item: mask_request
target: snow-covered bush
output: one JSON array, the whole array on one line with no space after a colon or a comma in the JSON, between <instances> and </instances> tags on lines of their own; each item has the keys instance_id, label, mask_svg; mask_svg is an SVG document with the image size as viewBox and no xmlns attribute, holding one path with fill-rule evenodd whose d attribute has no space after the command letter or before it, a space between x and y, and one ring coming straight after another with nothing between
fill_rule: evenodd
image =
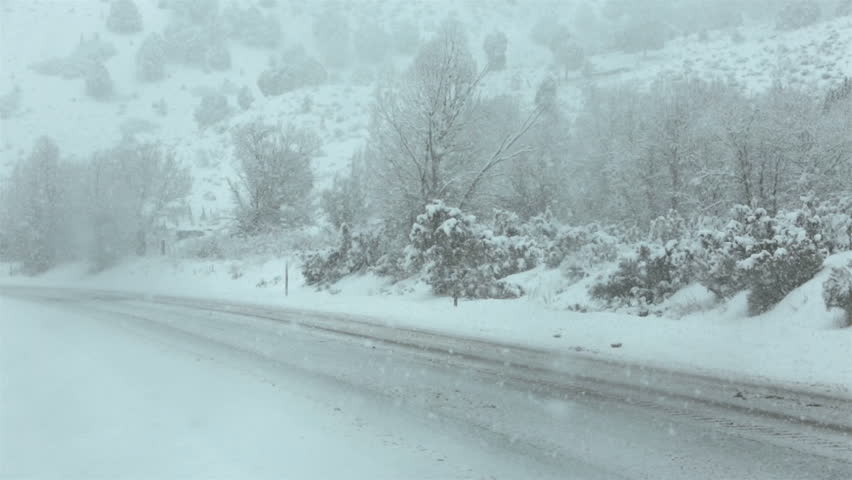
<instances>
[{"instance_id":1,"label":"snow-covered bush","mask_svg":"<svg viewBox=\"0 0 852 480\"><path fill-rule=\"evenodd\" d=\"M465 214L456 208L448 207L440 201L435 201L426 206L426 212L417 217L410 234L411 243L407 249L407 263L409 271L418 271L422 269L426 276L426 280L435 294L452 296L456 304L460 297L477 298L515 298L522 294L520 288L502 281L499 277L534 267L534 256L528 242L520 238L514 241L505 236L495 237L476 223L475 217Z\"/></svg>"},{"instance_id":2,"label":"snow-covered bush","mask_svg":"<svg viewBox=\"0 0 852 480\"><path fill-rule=\"evenodd\" d=\"M845 267L836 267L832 268L830 275L823 285L823 298L827 308L839 308L845 311L846 315L846 326L852 326L852 261Z\"/></svg>"},{"instance_id":3,"label":"snow-covered bush","mask_svg":"<svg viewBox=\"0 0 852 480\"><path fill-rule=\"evenodd\" d=\"M508 44L508 37L501 31L495 31L485 37L483 44L483 49L486 55L488 67L495 71L505 70L506 64L506 52Z\"/></svg>"},{"instance_id":4,"label":"snow-covered bush","mask_svg":"<svg viewBox=\"0 0 852 480\"><path fill-rule=\"evenodd\" d=\"M104 65L99 63L92 65L86 74L85 79L85 88L88 95L98 100L103 100L109 98L113 92L113 82L109 72Z\"/></svg>"},{"instance_id":5,"label":"snow-covered bush","mask_svg":"<svg viewBox=\"0 0 852 480\"><path fill-rule=\"evenodd\" d=\"M767 311L795 289L814 277L822 269L824 254L816 239L808 234L803 226L792 224L776 226L772 237L755 242L750 248L751 256L737 263L737 268L745 272L744 279L749 290L748 301L749 314L756 315Z\"/></svg>"},{"instance_id":6,"label":"snow-covered bush","mask_svg":"<svg viewBox=\"0 0 852 480\"><path fill-rule=\"evenodd\" d=\"M259 8L252 6L242 8L235 4L231 4L223 13L224 24L228 35L250 46L269 48L277 46L281 39L281 25L278 19L273 15L265 15Z\"/></svg>"},{"instance_id":7,"label":"snow-covered bush","mask_svg":"<svg viewBox=\"0 0 852 480\"><path fill-rule=\"evenodd\" d=\"M805 27L815 23L819 20L821 13L819 4L815 1L811 0L790 0L779 12L776 19L776 29L783 30L793 30Z\"/></svg>"},{"instance_id":8,"label":"snow-covered bush","mask_svg":"<svg viewBox=\"0 0 852 480\"><path fill-rule=\"evenodd\" d=\"M658 217L651 221L649 232L649 240L664 244L672 240L683 240L688 234L688 230L685 219L675 210L670 210L667 215Z\"/></svg>"},{"instance_id":9,"label":"snow-covered bush","mask_svg":"<svg viewBox=\"0 0 852 480\"><path fill-rule=\"evenodd\" d=\"M570 37L557 37L552 40L549 48L553 56L554 63L563 70L566 78L570 71L578 70L584 65L585 55L581 46Z\"/></svg>"},{"instance_id":10,"label":"snow-covered bush","mask_svg":"<svg viewBox=\"0 0 852 480\"><path fill-rule=\"evenodd\" d=\"M823 111L827 113L837 106L842 106L843 103L852 100L852 78L846 75L839 85L829 89L825 96L823 107ZM852 4L852 0L850 0L850 4Z\"/></svg>"},{"instance_id":11,"label":"snow-covered bush","mask_svg":"<svg viewBox=\"0 0 852 480\"><path fill-rule=\"evenodd\" d=\"M376 265L383 256L383 233L380 229L372 232L364 232L353 235L348 224L343 224L340 228L340 242L337 248L307 255L303 260L302 271L306 284L311 285L329 285L348 275L365 272Z\"/></svg>"},{"instance_id":12,"label":"snow-covered bush","mask_svg":"<svg viewBox=\"0 0 852 480\"><path fill-rule=\"evenodd\" d=\"M819 219L819 233L824 246L830 253L834 253L852 250L852 197L844 197L835 200L822 202L812 209L811 214Z\"/></svg>"},{"instance_id":13,"label":"snow-covered bush","mask_svg":"<svg viewBox=\"0 0 852 480\"><path fill-rule=\"evenodd\" d=\"M196 24L202 24L209 23L219 15L219 0L168 0L168 6L177 17L181 20Z\"/></svg>"},{"instance_id":14,"label":"snow-covered bush","mask_svg":"<svg viewBox=\"0 0 852 480\"><path fill-rule=\"evenodd\" d=\"M231 67L231 56L229 51L224 42L220 42L213 45L208 49L206 54L207 56L206 63L209 68L215 71L228 71Z\"/></svg>"},{"instance_id":15,"label":"snow-covered bush","mask_svg":"<svg viewBox=\"0 0 852 480\"><path fill-rule=\"evenodd\" d=\"M225 95L218 93L208 94L203 96L200 103L196 108L194 112L194 117L199 126L203 128L219 122L231 115L232 109Z\"/></svg>"},{"instance_id":16,"label":"snow-covered bush","mask_svg":"<svg viewBox=\"0 0 852 480\"><path fill-rule=\"evenodd\" d=\"M590 232L586 228L562 226L558 230L552 240L548 245L545 263L548 268L555 268L559 266L566 257L578 251L581 247L587 243Z\"/></svg>"},{"instance_id":17,"label":"snow-covered bush","mask_svg":"<svg viewBox=\"0 0 852 480\"><path fill-rule=\"evenodd\" d=\"M729 298L741 291L749 290L748 304L751 314L762 313L773 306L793 290L812 278L821 269L828 243L824 240L823 223L813 210L807 208L789 212L781 212L774 217L763 209L738 206L731 211L731 220L720 230L709 230L700 232L696 243L692 250L697 280L719 298Z\"/></svg>"},{"instance_id":18,"label":"snow-covered bush","mask_svg":"<svg viewBox=\"0 0 852 480\"><path fill-rule=\"evenodd\" d=\"M116 55L117 51L113 45L101 39L97 33L89 37L82 37L72 53L66 57L52 58L35 64L31 67L37 73L50 76L59 76L63 78L81 78L86 76L92 66L103 62Z\"/></svg>"},{"instance_id":19,"label":"snow-covered bush","mask_svg":"<svg viewBox=\"0 0 852 480\"><path fill-rule=\"evenodd\" d=\"M494 279L500 279L507 276L533 269L541 263L542 251L531 237L523 235L491 235L489 231L484 231L484 237L486 252L486 265Z\"/></svg>"},{"instance_id":20,"label":"snow-covered bush","mask_svg":"<svg viewBox=\"0 0 852 480\"><path fill-rule=\"evenodd\" d=\"M634 254L621 260L616 271L603 278L591 287L590 292L593 298L603 300L610 305L641 306L657 304L668 298L687 285L691 279L691 252L677 241L673 240L664 245L649 243L643 243L638 246Z\"/></svg>"},{"instance_id":21,"label":"snow-covered bush","mask_svg":"<svg viewBox=\"0 0 852 480\"><path fill-rule=\"evenodd\" d=\"M21 104L21 86L15 85L9 92L0 96L0 119L4 119L12 117L18 110Z\"/></svg>"},{"instance_id":22,"label":"snow-covered bush","mask_svg":"<svg viewBox=\"0 0 852 480\"><path fill-rule=\"evenodd\" d=\"M166 60L167 56L166 49L166 45L162 35L155 33L146 37L138 49L135 60L136 64L136 75L141 80L151 82L160 80L165 76Z\"/></svg>"},{"instance_id":23,"label":"snow-covered bush","mask_svg":"<svg viewBox=\"0 0 852 480\"><path fill-rule=\"evenodd\" d=\"M192 23L178 22L172 22L163 30L163 40L166 52L170 61L181 64L204 68L207 67L209 51L220 46L223 42L223 35L218 29L216 24L209 24L197 25Z\"/></svg>"},{"instance_id":24,"label":"snow-covered bush","mask_svg":"<svg viewBox=\"0 0 852 480\"><path fill-rule=\"evenodd\" d=\"M312 58L305 58L296 62L271 67L261 73L257 81L258 88L264 96L277 96L302 87L320 85L327 81L327 72L321 64Z\"/></svg>"},{"instance_id":25,"label":"snow-covered bush","mask_svg":"<svg viewBox=\"0 0 852 480\"><path fill-rule=\"evenodd\" d=\"M601 265L617 260L621 241L618 237L612 235L603 230L593 229L586 235L586 241L577 250L566 252L562 260L558 265L564 277L574 281L584 278Z\"/></svg>"},{"instance_id":26,"label":"snow-covered bush","mask_svg":"<svg viewBox=\"0 0 852 480\"><path fill-rule=\"evenodd\" d=\"M142 30L142 19L137 6L133 0L112 0L106 22L107 28L113 32L123 34L129 34L136 33Z\"/></svg>"}]
</instances>

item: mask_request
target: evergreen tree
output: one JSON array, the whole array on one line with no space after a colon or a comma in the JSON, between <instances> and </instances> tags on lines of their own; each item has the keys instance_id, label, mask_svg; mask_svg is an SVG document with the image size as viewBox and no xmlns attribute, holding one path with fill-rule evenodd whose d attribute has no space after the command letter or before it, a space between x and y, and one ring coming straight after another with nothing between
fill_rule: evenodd
<instances>
[{"instance_id":1,"label":"evergreen tree","mask_svg":"<svg viewBox=\"0 0 852 480\"><path fill-rule=\"evenodd\" d=\"M112 0L106 22L108 29L116 33L125 34L130 34L142 31L142 19L139 10L133 0Z\"/></svg>"}]
</instances>

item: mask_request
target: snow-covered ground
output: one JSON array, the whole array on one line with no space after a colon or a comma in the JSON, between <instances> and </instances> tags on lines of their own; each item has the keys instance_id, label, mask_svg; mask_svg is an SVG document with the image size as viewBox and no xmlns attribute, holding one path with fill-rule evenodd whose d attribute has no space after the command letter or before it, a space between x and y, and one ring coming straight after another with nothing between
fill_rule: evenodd
<instances>
[{"instance_id":1,"label":"snow-covered ground","mask_svg":"<svg viewBox=\"0 0 852 480\"><path fill-rule=\"evenodd\" d=\"M372 321L593 355L682 370L708 372L718 376L764 380L852 397L852 329L837 329L842 312L826 311L820 291L828 269L789 295L769 313L748 318L743 294L723 305L706 306L706 294L697 288L685 290L668 302L671 310L694 311L679 318L641 317L626 314L597 312L583 313L550 307L542 298L550 294L525 286L532 294L519 300L463 301L455 308L450 299L434 297L425 285L391 285L379 278L367 276L344 279L332 292L305 287L297 271L291 271L289 296L284 297L283 275L284 261L274 260L256 264L145 259L129 262L97 275L88 274L82 265L68 265L37 278L3 277L0 285L28 284L116 290L222 299L365 316ZM851 256L847 254L829 258L826 265L841 264ZM531 276L536 283L548 273Z\"/></svg>"},{"instance_id":2,"label":"snow-covered ground","mask_svg":"<svg viewBox=\"0 0 852 480\"><path fill-rule=\"evenodd\" d=\"M501 474L520 479L524 466L514 465L468 439L449 434L425 417L419 419L373 402L359 402L356 394L331 387L323 389L281 369L265 367L260 363L234 361L204 345L191 349L179 348L114 319L99 319L56 306L39 305L0 297L0 478L28 479L275 478L487 478Z\"/></svg>"}]
</instances>

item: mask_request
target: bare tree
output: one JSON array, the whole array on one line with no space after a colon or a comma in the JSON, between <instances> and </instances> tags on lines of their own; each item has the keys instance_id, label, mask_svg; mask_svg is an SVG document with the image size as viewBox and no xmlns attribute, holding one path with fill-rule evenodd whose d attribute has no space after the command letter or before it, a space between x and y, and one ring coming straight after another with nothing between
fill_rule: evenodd
<instances>
[{"instance_id":1,"label":"bare tree","mask_svg":"<svg viewBox=\"0 0 852 480\"><path fill-rule=\"evenodd\" d=\"M456 21L446 20L434 38L422 47L409 70L395 83L378 91L373 114L371 141L379 162L377 173L383 186L382 191L393 218L404 219L406 229L424 205L436 199L463 207L473 202L489 179L502 164L518 157L526 150L519 141L538 121L543 111L543 107L536 107L509 130L485 114L488 103L480 99L479 86L489 68L479 70L469 50L462 25ZM485 146L481 140L484 128L495 128L504 132L494 143Z\"/></svg>"},{"instance_id":2,"label":"bare tree","mask_svg":"<svg viewBox=\"0 0 852 480\"><path fill-rule=\"evenodd\" d=\"M289 126L283 129L265 125L257 120L237 130L234 135L235 158L238 163L237 180L229 183L237 208L238 228L244 233L253 234L265 229L281 227L284 222L303 223L309 218L310 193L313 187L313 177L311 163L320 148L320 140L313 132Z\"/></svg>"},{"instance_id":3,"label":"bare tree","mask_svg":"<svg viewBox=\"0 0 852 480\"><path fill-rule=\"evenodd\" d=\"M89 257L96 269L105 268L122 256L133 251L138 255L146 255L148 235L155 229L171 207L175 207L191 192L192 180L189 169L179 163L173 152L167 151L159 143L137 143L130 140L109 150L96 153L91 159L86 176L83 198L87 205L84 209L88 214L91 233Z\"/></svg>"}]
</instances>

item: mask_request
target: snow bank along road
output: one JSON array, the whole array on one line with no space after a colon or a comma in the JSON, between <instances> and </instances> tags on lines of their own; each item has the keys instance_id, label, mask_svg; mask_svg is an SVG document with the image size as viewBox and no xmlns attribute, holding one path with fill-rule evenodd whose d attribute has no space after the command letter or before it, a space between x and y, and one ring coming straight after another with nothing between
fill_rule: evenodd
<instances>
[{"instance_id":1,"label":"snow bank along road","mask_svg":"<svg viewBox=\"0 0 852 480\"><path fill-rule=\"evenodd\" d=\"M568 354L375 324L368 319L199 299L66 289L10 288L0 292L0 478L90 478L98 476L133 478L211 477L292 478L735 478L852 479L852 401L815 392L615 363L585 353Z\"/></svg>"}]
</instances>

